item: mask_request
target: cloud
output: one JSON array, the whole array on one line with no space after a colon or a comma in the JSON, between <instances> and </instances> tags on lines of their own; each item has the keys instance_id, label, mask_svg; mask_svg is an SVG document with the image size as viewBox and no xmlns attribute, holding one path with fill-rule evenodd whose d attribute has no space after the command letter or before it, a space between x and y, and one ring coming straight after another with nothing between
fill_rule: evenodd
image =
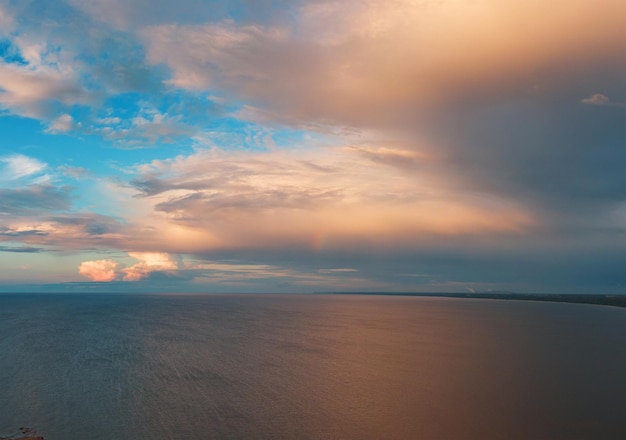
<instances>
[{"instance_id":1,"label":"cloud","mask_svg":"<svg viewBox=\"0 0 626 440\"><path fill-rule=\"evenodd\" d=\"M132 35L119 33L91 19L82 12L63 2L42 9L36 2L21 2L10 5L14 28L4 41L10 56L0 56L0 108L10 113L37 119L47 126L50 133L68 133L72 131L106 136L107 132L97 133L99 126L98 120L106 119L113 120L120 115L110 115L111 108L125 116L126 109L120 109L116 97L129 93L143 94L144 99L160 104L164 97L158 94L163 88L159 71L145 66L143 50Z\"/></svg>"},{"instance_id":2,"label":"cloud","mask_svg":"<svg viewBox=\"0 0 626 440\"><path fill-rule=\"evenodd\" d=\"M77 190L58 184L64 176L85 175L76 167L57 168L57 175L38 159L17 155L0 159L0 239L29 248L137 252L139 262L115 268L116 282L153 280L163 274L236 282L235 276L312 284L339 274L363 285L355 274L327 269L354 267L360 276L390 283L397 273L425 274L414 283L478 287L497 266L493 279L508 282L520 277L515 268L543 280L563 278L568 271L553 262L553 276L540 266L562 259L566 252L620 255L613 249L624 245L625 136L621 98L625 96L626 6L622 0L608 0L599 7L591 0L545 2L508 0L453 1L373 0L322 1L274 2L268 12L257 2L73 0L41 8L38 2L4 2L0 8L0 30L8 46L0 64L0 105L4 112L37 118L50 132L102 137L108 145L141 146L168 143L172 153L154 152L161 160L129 165L106 185L94 178ZM190 267L172 256L181 254L207 260L230 259L251 264L267 262L267 268ZM592 259L571 258L568 267L604 273ZM84 210L115 212L119 217L97 215ZM367 254L389 260L379 266ZM101 185L97 198L88 186ZM82 211L71 210L75 198Z\"/></svg>"},{"instance_id":3,"label":"cloud","mask_svg":"<svg viewBox=\"0 0 626 440\"><path fill-rule=\"evenodd\" d=\"M11 228L2 226L4 227L0 227L0 237L13 237L36 236L43 236L48 235L46 231L34 228L27 227L23 227Z\"/></svg>"},{"instance_id":4,"label":"cloud","mask_svg":"<svg viewBox=\"0 0 626 440\"><path fill-rule=\"evenodd\" d=\"M57 252L72 251L90 251L108 249L124 249L129 242L127 238L133 235L133 228L116 218L90 213L73 212L69 209L52 215L51 210L43 209L13 207L11 211L5 211L2 215L5 226L0 229L0 241L17 242L29 246L44 247L48 250ZM0 212L3 207L0 202Z\"/></svg>"},{"instance_id":5,"label":"cloud","mask_svg":"<svg viewBox=\"0 0 626 440\"><path fill-rule=\"evenodd\" d=\"M587 104L599 106L607 106L621 108L625 108L626 104L619 102L612 102L606 95L600 94L594 94L589 97L582 99L580 102L584 104Z\"/></svg>"},{"instance_id":6,"label":"cloud","mask_svg":"<svg viewBox=\"0 0 626 440\"><path fill-rule=\"evenodd\" d=\"M92 172L87 169L82 167L77 167L66 165L57 168L63 174L77 180L84 179L92 176Z\"/></svg>"},{"instance_id":7,"label":"cloud","mask_svg":"<svg viewBox=\"0 0 626 440\"><path fill-rule=\"evenodd\" d=\"M122 263L111 259L103 260L95 260L85 261L80 264L78 268L79 273L93 281L103 282L122 281L129 281L134 282L146 279L153 275L162 273L169 274L177 272L179 268L179 262L174 259L167 253L143 252L129 252L128 256L140 262L125 268Z\"/></svg>"},{"instance_id":8,"label":"cloud","mask_svg":"<svg viewBox=\"0 0 626 440\"><path fill-rule=\"evenodd\" d=\"M594 94L589 97L581 100L582 103L596 105L606 105L610 103L610 101L608 97L602 94Z\"/></svg>"},{"instance_id":9,"label":"cloud","mask_svg":"<svg viewBox=\"0 0 626 440\"><path fill-rule=\"evenodd\" d=\"M157 111L152 111L147 115L139 115L132 119L132 126L125 135L129 134L135 137L146 140L151 143L159 141L167 143L171 143L175 139L182 136L190 136L195 133L197 129L182 122L180 117L172 117L166 114L163 114Z\"/></svg>"},{"instance_id":10,"label":"cloud","mask_svg":"<svg viewBox=\"0 0 626 440\"><path fill-rule=\"evenodd\" d=\"M10 33L14 29L15 25L14 19L10 13L0 4L0 35L5 35Z\"/></svg>"},{"instance_id":11,"label":"cloud","mask_svg":"<svg viewBox=\"0 0 626 440\"><path fill-rule=\"evenodd\" d=\"M294 26L238 25L229 21L200 25L162 25L143 29L141 33L148 48L148 60L154 64L164 63L174 72L170 84L189 89L217 89L229 91L245 102L254 103L278 113L283 120L314 120L341 125L390 124L408 110L429 111L470 99L488 100L514 90L518 93L543 79L534 72L552 76L565 65L584 65L590 62L603 63L624 51L622 20L626 13L626 7L619 0L611 0L599 9L591 0L577 0L565 7L559 2L549 5L526 2L489 0L464 4L448 2L417 3L409 0L388 1L304 2Z\"/></svg>"},{"instance_id":12,"label":"cloud","mask_svg":"<svg viewBox=\"0 0 626 440\"><path fill-rule=\"evenodd\" d=\"M60 104L67 107L77 104L88 104L94 96L80 85L74 72L69 69L65 70L50 66L43 65L25 66L0 62L0 106L22 116L46 119L54 114L56 106Z\"/></svg>"},{"instance_id":13,"label":"cloud","mask_svg":"<svg viewBox=\"0 0 626 440\"><path fill-rule=\"evenodd\" d=\"M148 220L161 231L160 243L175 252L208 252L213 249L296 248L312 249L322 247L336 248L357 246L412 246L426 237L470 234L521 234L533 227L533 214L521 207L488 195L471 194L452 190L453 182L442 182L436 174L436 165L432 170L407 167L394 160L380 160L379 156L388 151L377 147L378 156L374 158L363 152L366 147L358 148L349 147L291 152L282 150L250 153L228 152L217 150L200 150L189 156L166 161L158 161L139 167L140 173L132 183L155 212ZM428 162L425 158L417 159L411 151L403 153L394 149L390 155ZM138 224L149 221L135 218Z\"/></svg>"},{"instance_id":14,"label":"cloud","mask_svg":"<svg viewBox=\"0 0 626 440\"><path fill-rule=\"evenodd\" d=\"M50 133L65 133L71 131L74 127L75 123L71 115L67 114L63 114L57 118L51 123L46 131Z\"/></svg>"},{"instance_id":15,"label":"cloud","mask_svg":"<svg viewBox=\"0 0 626 440\"><path fill-rule=\"evenodd\" d=\"M211 291L271 291L310 291L313 286L363 286L372 281L355 275L357 269L347 269L311 270L304 268L293 268L277 265L248 263L236 260L220 261L205 259L189 259L185 261L182 257L163 253L138 253L130 252L129 257L140 260L137 264L125 268L121 262L112 259L88 261L79 264L79 273L93 281L106 281L110 283L110 289L132 290L136 288L153 289L181 289L204 292Z\"/></svg>"},{"instance_id":16,"label":"cloud","mask_svg":"<svg viewBox=\"0 0 626 440\"><path fill-rule=\"evenodd\" d=\"M80 264L78 270L81 275L95 282L110 282L116 280L118 276L117 270L119 266L118 262L108 259L110 260L99 260L85 261Z\"/></svg>"},{"instance_id":17,"label":"cloud","mask_svg":"<svg viewBox=\"0 0 626 440\"><path fill-rule=\"evenodd\" d=\"M237 115L260 122L337 133L344 126L362 134L373 131L388 140L406 143L402 157L394 153L390 144L362 150L371 160L392 161L407 168L420 166L419 156L436 158L423 167L435 167L442 181L451 180L464 189L526 206L556 228L576 216L590 228L622 201L625 178L619 165L625 160L623 149L615 148L626 140L620 125L622 114L608 115L577 104L589 89L603 89L607 96L622 96L626 91L623 86L626 6L620 0L609 0L600 8L591 0L550 3L487 0L476 2L419 2L400 0L392 1L302 2L291 21L279 23L240 23L228 21L181 25L163 24L140 29L150 64L167 66L172 74L167 84L190 91L220 91L221 96L247 104ZM203 204L201 194L186 194L159 206L168 212ZM157 184L147 176L146 185ZM259 202L270 199L269 194L259 198ZM604 106L617 107L608 100Z\"/></svg>"},{"instance_id":18,"label":"cloud","mask_svg":"<svg viewBox=\"0 0 626 440\"><path fill-rule=\"evenodd\" d=\"M35 158L30 157L20 154L15 154L7 156L0 157L0 183L10 181L22 179L29 177L30 178L41 173L47 168L47 164L44 163ZM37 179L41 179L40 175Z\"/></svg>"},{"instance_id":19,"label":"cloud","mask_svg":"<svg viewBox=\"0 0 626 440\"><path fill-rule=\"evenodd\" d=\"M336 274L347 273L358 272L358 269L346 268L334 268L330 269L321 269L317 272L323 273L330 274Z\"/></svg>"},{"instance_id":20,"label":"cloud","mask_svg":"<svg viewBox=\"0 0 626 440\"><path fill-rule=\"evenodd\" d=\"M137 281L149 277L152 273L159 272L171 272L179 270L179 264L168 253L142 252L129 252L129 256L139 261L139 263L123 269L122 271L124 274L123 279L126 281Z\"/></svg>"},{"instance_id":21,"label":"cloud","mask_svg":"<svg viewBox=\"0 0 626 440\"><path fill-rule=\"evenodd\" d=\"M47 184L35 184L25 188L13 189L4 189L0 188L0 216L5 215L32 215L38 213L60 211L65 211L69 209L71 205L70 189L66 187L57 187Z\"/></svg>"},{"instance_id":22,"label":"cloud","mask_svg":"<svg viewBox=\"0 0 626 440\"><path fill-rule=\"evenodd\" d=\"M42 250L44 249L35 247L19 246L0 246L0 252L23 253L38 253L44 251Z\"/></svg>"}]
</instances>

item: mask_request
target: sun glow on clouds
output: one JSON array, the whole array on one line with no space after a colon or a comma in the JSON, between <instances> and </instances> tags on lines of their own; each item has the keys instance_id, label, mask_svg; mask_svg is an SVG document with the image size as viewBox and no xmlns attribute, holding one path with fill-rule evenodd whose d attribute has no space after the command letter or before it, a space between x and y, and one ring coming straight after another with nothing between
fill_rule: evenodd
<instances>
[{"instance_id":1,"label":"sun glow on clouds","mask_svg":"<svg viewBox=\"0 0 626 440\"><path fill-rule=\"evenodd\" d=\"M268 276L286 276L286 272L260 266L205 264L186 265L171 255L254 250L321 252L414 248L440 237L478 236L487 234L522 235L532 228L534 221L530 212L509 202L487 195L461 191L452 181L442 182L438 176L422 169L433 158L397 147L353 145L319 150L247 152L199 149L191 155L164 161L155 161L140 166L132 183L135 192L123 187L114 195L121 207L134 206L133 216L127 217L134 233L124 236L124 246L136 250L127 254L140 262L127 267L115 267L115 276L107 275L109 280L137 281L147 279L154 272L175 274L192 269L199 280L209 270L212 280L229 279L233 275L260 278ZM346 274L358 270L338 269L319 272L317 276ZM216 277L215 270L231 274ZM169 253L152 252L156 247ZM81 270L88 277L90 272Z\"/></svg>"},{"instance_id":2,"label":"sun glow on clouds","mask_svg":"<svg viewBox=\"0 0 626 440\"><path fill-rule=\"evenodd\" d=\"M171 256L165 253L130 252L129 256L139 261L139 263L123 269L124 276L124 280L129 281L135 281L143 279L149 276L153 272L157 271L161 272L174 271L179 268L179 264L171 258Z\"/></svg>"},{"instance_id":3,"label":"sun glow on clouds","mask_svg":"<svg viewBox=\"0 0 626 440\"><path fill-rule=\"evenodd\" d=\"M550 3L530 1L502 0L424 2L409 0L383 1L304 2L293 26L240 26L231 22L201 25L162 25L145 28L141 32L148 50L148 60L156 65L165 63L172 71L171 85L190 90L207 90L218 88L229 91L243 101L257 103L274 112L277 119L294 123L316 120L321 122L362 127L381 124L391 126L407 119L407 111L429 112L470 98L481 99L531 89L540 78L536 72L560 71L561 66L582 66L602 62L623 52L626 47L623 37L623 21L626 16L626 8L621 0L609 0L600 8L590 0Z\"/></svg>"},{"instance_id":4,"label":"sun glow on clouds","mask_svg":"<svg viewBox=\"0 0 626 440\"><path fill-rule=\"evenodd\" d=\"M109 282L118 280L131 281L138 281L149 277L152 272L170 272L179 270L179 263L173 260L171 256L165 253L135 252L129 252L128 256L140 262L128 267L123 267L121 263L112 259L104 260L97 260L85 261L80 264L78 269L80 274L88 278L92 281L101 282Z\"/></svg>"},{"instance_id":5,"label":"sun glow on clouds","mask_svg":"<svg viewBox=\"0 0 626 440\"><path fill-rule=\"evenodd\" d=\"M329 280L338 285L383 286L388 277L412 278L425 285L460 286L475 275L462 264L436 276L438 261L478 260L489 253L490 263L505 259L517 269L518 258L533 262L551 249L558 253L570 245L595 249L599 254L624 248L622 213L624 188L623 115L625 98L626 4L623 0L559 0L552 2L505 0L370 0L269 2L263 10L252 2L235 3L155 0L151 9L141 0L51 2L43 11L36 2L0 2L0 252L9 254L87 255L77 271L88 280L138 286L164 280L230 283L276 280L314 286ZM391 261L376 280L366 278L377 266L352 264L357 258L385 255Z\"/></svg>"},{"instance_id":6,"label":"sun glow on clouds","mask_svg":"<svg viewBox=\"0 0 626 440\"><path fill-rule=\"evenodd\" d=\"M134 184L143 199L151 203L155 211L168 226L160 237L161 243L170 243L172 252L196 252L227 248L294 247L350 246L367 243L375 247L411 243L428 235L480 234L489 232L522 233L533 224L532 215L521 207L485 194L465 193L456 188L452 196L453 182L443 182L435 175L419 169L421 162L428 160L412 152L386 148L370 148L364 146L293 152L276 151L241 154L216 150L201 150L190 156L168 161L157 161L141 167ZM188 234L188 240L168 240L168 236L177 230ZM407 158L418 161L412 164Z\"/></svg>"},{"instance_id":7,"label":"sun glow on clouds","mask_svg":"<svg viewBox=\"0 0 626 440\"><path fill-rule=\"evenodd\" d=\"M88 278L92 281L97 282L108 282L116 280L118 276L117 270L119 266L119 263L113 260L93 260L91 261L85 261L80 264L78 270L81 275Z\"/></svg>"}]
</instances>

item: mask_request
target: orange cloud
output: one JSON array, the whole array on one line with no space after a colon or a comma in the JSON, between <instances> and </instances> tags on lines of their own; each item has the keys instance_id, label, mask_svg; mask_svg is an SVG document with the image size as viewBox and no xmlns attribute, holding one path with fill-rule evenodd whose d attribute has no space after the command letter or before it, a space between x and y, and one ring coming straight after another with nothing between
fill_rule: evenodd
<instances>
[{"instance_id":1,"label":"orange cloud","mask_svg":"<svg viewBox=\"0 0 626 440\"><path fill-rule=\"evenodd\" d=\"M553 2L501 0L423 2L414 0L366 1L348 0L343 2L320 1L305 3L300 10L294 27L239 26L231 22L188 26L161 25L142 30L150 62L167 64L174 74L169 83L177 87L196 90L220 88L231 92L244 101L264 109L276 119L297 123L308 121L365 126L375 124L390 126L406 120L408 109L411 121L417 116L427 116L430 110L471 98L481 99L500 94L527 92L546 83L558 88L565 77L598 64L615 62L626 50L624 23L626 19L626 3L620 0L605 0L600 8L594 0L574 0Z\"/></svg>"},{"instance_id":2,"label":"orange cloud","mask_svg":"<svg viewBox=\"0 0 626 440\"><path fill-rule=\"evenodd\" d=\"M119 265L118 261L110 260L99 260L85 261L80 264L78 269L80 274L94 282L108 282L116 280L119 277L117 272Z\"/></svg>"},{"instance_id":3,"label":"orange cloud","mask_svg":"<svg viewBox=\"0 0 626 440\"><path fill-rule=\"evenodd\" d=\"M524 207L488 194L473 193L459 188L453 180L439 176L437 163L431 158L397 148L361 146L323 150L290 152L279 150L244 154L214 150L200 150L190 156L143 166L135 184L143 193L142 201L151 205L155 212L134 218L135 225L145 225L146 233L133 236L134 246L154 248L156 244L147 232L158 230L158 241L163 250L178 253L198 253L221 249L305 247L318 248L322 236L327 246L401 246L412 246L434 237L489 234L521 234L533 227L535 221L531 212ZM158 263L166 269L173 268L167 258ZM127 202L134 203L135 196Z\"/></svg>"}]
</instances>

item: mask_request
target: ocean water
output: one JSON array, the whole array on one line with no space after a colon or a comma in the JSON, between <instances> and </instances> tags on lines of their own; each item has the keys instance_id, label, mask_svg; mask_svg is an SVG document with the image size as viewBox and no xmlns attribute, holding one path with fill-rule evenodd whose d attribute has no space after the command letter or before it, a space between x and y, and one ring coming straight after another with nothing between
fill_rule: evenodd
<instances>
[{"instance_id":1,"label":"ocean water","mask_svg":"<svg viewBox=\"0 0 626 440\"><path fill-rule=\"evenodd\" d=\"M138 296L1 295L0 300L0 436L14 433L20 426L31 426L48 440L287 439L626 439L626 309L576 304L441 298L307 295Z\"/></svg>"}]
</instances>

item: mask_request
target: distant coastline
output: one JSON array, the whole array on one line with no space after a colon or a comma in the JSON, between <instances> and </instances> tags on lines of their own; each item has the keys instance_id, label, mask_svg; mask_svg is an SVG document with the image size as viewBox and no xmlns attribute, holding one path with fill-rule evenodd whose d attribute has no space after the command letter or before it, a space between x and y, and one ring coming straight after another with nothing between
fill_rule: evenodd
<instances>
[{"instance_id":1,"label":"distant coastline","mask_svg":"<svg viewBox=\"0 0 626 440\"><path fill-rule=\"evenodd\" d=\"M572 303L626 307L626 295L564 294L529 294L505 292L463 293L428 293L406 292L363 292L339 291L337 292L315 292L315 294L346 295L362 295L395 296L430 297L465 298L511 300Z\"/></svg>"},{"instance_id":2,"label":"distant coastline","mask_svg":"<svg viewBox=\"0 0 626 440\"><path fill-rule=\"evenodd\" d=\"M0 436L0 440L45 440L44 437L38 435L34 429L27 427L19 427L19 433L6 437Z\"/></svg>"}]
</instances>

